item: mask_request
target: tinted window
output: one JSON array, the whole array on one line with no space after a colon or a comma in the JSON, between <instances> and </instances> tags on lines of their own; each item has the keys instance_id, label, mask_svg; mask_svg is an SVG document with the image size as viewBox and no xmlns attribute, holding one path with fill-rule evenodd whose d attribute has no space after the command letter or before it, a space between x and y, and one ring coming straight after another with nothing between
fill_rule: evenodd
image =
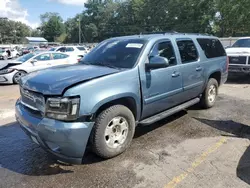
<instances>
[{"instance_id":1,"label":"tinted window","mask_svg":"<svg viewBox=\"0 0 250 188\"><path fill-rule=\"evenodd\" d=\"M46 61L50 60L50 54L40 54L42 55L38 55L38 56L33 59L35 59L39 61Z\"/></svg>"},{"instance_id":2,"label":"tinted window","mask_svg":"<svg viewBox=\"0 0 250 188\"><path fill-rule=\"evenodd\" d=\"M48 51L55 51L57 49L54 48L52 48Z\"/></svg>"},{"instance_id":3,"label":"tinted window","mask_svg":"<svg viewBox=\"0 0 250 188\"><path fill-rule=\"evenodd\" d=\"M192 40L177 40L177 43L181 58L182 62L182 63L186 63L193 62L198 60L198 53L196 48Z\"/></svg>"},{"instance_id":4,"label":"tinted window","mask_svg":"<svg viewBox=\"0 0 250 188\"><path fill-rule=\"evenodd\" d=\"M250 47L250 39L240 39L238 40L234 43L232 47Z\"/></svg>"},{"instance_id":5,"label":"tinted window","mask_svg":"<svg viewBox=\"0 0 250 188\"><path fill-rule=\"evenodd\" d=\"M101 43L89 53L82 59L81 59L80 63L84 64L88 64L118 68L132 68L135 64L141 52L146 41L142 39L113 39L111 40L107 40Z\"/></svg>"},{"instance_id":6,"label":"tinted window","mask_svg":"<svg viewBox=\"0 0 250 188\"><path fill-rule=\"evenodd\" d=\"M176 58L173 47L170 41L163 41L165 42L161 42L156 44L151 52L150 56L158 56L156 55L161 56L167 58L169 61L169 65L172 66L177 64L176 62Z\"/></svg>"},{"instance_id":7,"label":"tinted window","mask_svg":"<svg viewBox=\"0 0 250 188\"><path fill-rule=\"evenodd\" d=\"M64 47L62 47L57 50L55 51L64 52L66 51L66 48Z\"/></svg>"},{"instance_id":8,"label":"tinted window","mask_svg":"<svg viewBox=\"0 0 250 188\"><path fill-rule=\"evenodd\" d=\"M74 48L72 47L67 47L66 50L66 52L70 52L74 51Z\"/></svg>"},{"instance_id":9,"label":"tinted window","mask_svg":"<svg viewBox=\"0 0 250 188\"><path fill-rule=\"evenodd\" d=\"M201 38L197 39L197 40L205 54L207 58L213 58L217 57L226 56L226 54L224 48L221 43L218 39L199 39Z\"/></svg>"},{"instance_id":10,"label":"tinted window","mask_svg":"<svg viewBox=\"0 0 250 188\"><path fill-rule=\"evenodd\" d=\"M83 47L77 47L77 49L81 51L85 51L86 49Z\"/></svg>"},{"instance_id":11,"label":"tinted window","mask_svg":"<svg viewBox=\"0 0 250 188\"><path fill-rule=\"evenodd\" d=\"M53 59L57 60L58 59L64 59L70 56L67 56L69 55L58 53L54 53L52 54L53 58Z\"/></svg>"}]
</instances>

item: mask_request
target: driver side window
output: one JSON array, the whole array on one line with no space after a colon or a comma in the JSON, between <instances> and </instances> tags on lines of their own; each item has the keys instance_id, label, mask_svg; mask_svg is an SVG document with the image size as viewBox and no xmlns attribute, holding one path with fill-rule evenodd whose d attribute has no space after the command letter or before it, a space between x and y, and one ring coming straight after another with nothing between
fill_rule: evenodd
<instances>
[{"instance_id":1,"label":"driver side window","mask_svg":"<svg viewBox=\"0 0 250 188\"><path fill-rule=\"evenodd\" d=\"M159 56L167 58L169 62L169 66L173 66L177 64L176 58L173 46L172 45L171 41L162 41L164 42L160 42L156 43L151 52L150 56Z\"/></svg>"}]
</instances>

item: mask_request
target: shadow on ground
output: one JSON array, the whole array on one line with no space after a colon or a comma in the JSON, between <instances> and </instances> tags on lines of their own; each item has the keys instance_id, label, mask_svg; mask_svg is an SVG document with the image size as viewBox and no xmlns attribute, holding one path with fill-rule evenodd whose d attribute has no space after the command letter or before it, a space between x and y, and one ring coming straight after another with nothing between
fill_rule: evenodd
<instances>
[{"instance_id":1,"label":"shadow on ground","mask_svg":"<svg viewBox=\"0 0 250 188\"><path fill-rule=\"evenodd\" d=\"M230 84L250 84L250 76L248 75L230 75L228 78L227 82L225 83Z\"/></svg>"},{"instance_id":2,"label":"shadow on ground","mask_svg":"<svg viewBox=\"0 0 250 188\"><path fill-rule=\"evenodd\" d=\"M0 153L1 155L0 160L0 164L1 168L5 168L17 173L28 175L40 176L43 175L50 175L62 173L69 173L72 171L66 171L59 166L51 157L37 145L31 142L31 141L24 133L20 128L18 123L11 123L0 127Z\"/></svg>"},{"instance_id":3,"label":"shadow on ground","mask_svg":"<svg viewBox=\"0 0 250 188\"><path fill-rule=\"evenodd\" d=\"M66 165L59 163L50 155L37 145L31 141L29 137L24 133L17 122L14 122L0 127L0 167L7 169L14 172L26 175L37 176L42 176L59 174L66 173L73 173L72 168L66 167L71 165ZM182 111L178 113L152 125L146 126L145 127L139 126L136 128L136 132L134 138L138 138L142 136L163 126L167 126L166 124L171 122L185 115L186 115L186 111ZM101 158L92 153L89 146L83 158L83 165L88 164L99 163L105 160ZM64 170L69 169L71 170Z\"/></svg>"},{"instance_id":4,"label":"shadow on ground","mask_svg":"<svg viewBox=\"0 0 250 188\"><path fill-rule=\"evenodd\" d=\"M233 136L240 138L245 138L250 139L250 126L249 126L239 123L232 121L220 121L194 118L201 122L207 125L217 129L221 131L223 131L227 133L233 134ZM239 162L236 171L237 177L239 178L246 183L250 185L250 146L249 146L244 153Z\"/></svg>"}]
</instances>

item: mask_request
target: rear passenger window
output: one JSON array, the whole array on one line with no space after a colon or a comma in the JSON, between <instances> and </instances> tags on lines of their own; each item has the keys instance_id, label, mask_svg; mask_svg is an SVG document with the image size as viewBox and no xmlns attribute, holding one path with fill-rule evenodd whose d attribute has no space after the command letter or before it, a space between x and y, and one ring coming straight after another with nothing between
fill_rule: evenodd
<instances>
[{"instance_id":1,"label":"rear passenger window","mask_svg":"<svg viewBox=\"0 0 250 188\"><path fill-rule=\"evenodd\" d=\"M170 41L163 41L165 42L160 42L158 43L154 46L152 51L151 52L150 56L158 56L156 55L167 58L169 61L169 65L172 66L177 64L176 59L176 58L173 47Z\"/></svg>"},{"instance_id":2,"label":"rear passenger window","mask_svg":"<svg viewBox=\"0 0 250 188\"><path fill-rule=\"evenodd\" d=\"M198 53L194 43L192 40L177 40L177 43L181 58L182 63L185 64L183 63L188 63L193 62L198 60Z\"/></svg>"},{"instance_id":3,"label":"rear passenger window","mask_svg":"<svg viewBox=\"0 0 250 188\"><path fill-rule=\"evenodd\" d=\"M66 50L66 52L70 52L74 51L74 48L70 47L67 47Z\"/></svg>"},{"instance_id":4,"label":"rear passenger window","mask_svg":"<svg viewBox=\"0 0 250 188\"><path fill-rule=\"evenodd\" d=\"M226 56L226 52L225 52L224 48L221 43L218 39L210 39L198 38L197 40L199 44L204 52L207 58L213 58L217 57Z\"/></svg>"}]
</instances>

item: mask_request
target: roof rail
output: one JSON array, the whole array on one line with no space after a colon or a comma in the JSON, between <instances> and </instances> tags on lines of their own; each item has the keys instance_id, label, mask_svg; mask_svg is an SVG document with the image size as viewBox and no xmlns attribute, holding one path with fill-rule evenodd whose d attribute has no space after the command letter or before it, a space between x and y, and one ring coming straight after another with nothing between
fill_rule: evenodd
<instances>
[{"instance_id":1,"label":"roof rail","mask_svg":"<svg viewBox=\"0 0 250 188\"><path fill-rule=\"evenodd\" d=\"M173 31L160 31L158 32L141 32L140 35L153 34L161 34L165 35L166 33L171 34L176 34L179 32Z\"/></svg>"}]
</instances>

